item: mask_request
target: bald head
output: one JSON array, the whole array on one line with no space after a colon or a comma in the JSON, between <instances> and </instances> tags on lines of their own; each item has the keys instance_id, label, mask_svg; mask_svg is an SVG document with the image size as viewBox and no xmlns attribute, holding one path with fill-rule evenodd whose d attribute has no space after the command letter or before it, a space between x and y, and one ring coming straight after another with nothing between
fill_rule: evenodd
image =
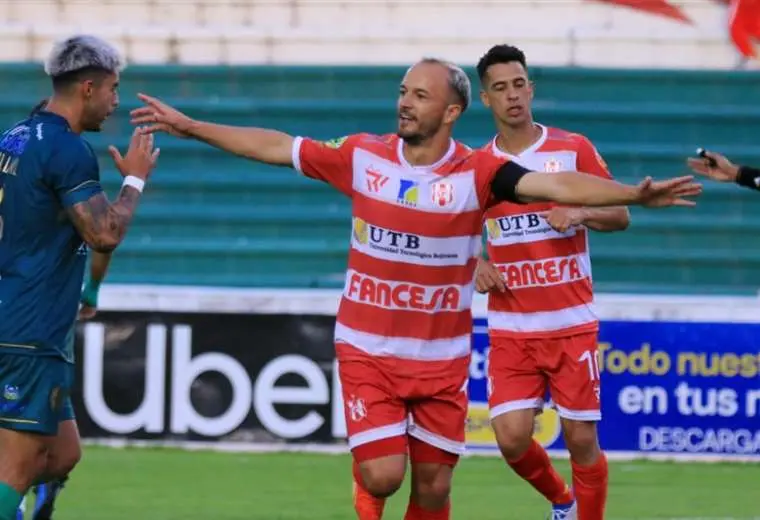
<instances>
[{"instance_id":1,"label":"bald head","mask_svg":"<svg viewBox=\"0 0 760 520\"><path fill-rule=\"evenodd\" d=\"M440 131L444 125L450 127L470 104L471 88L469 79L462 69L448 62L432 58L426 58L409 68L402 81L398 106L399 118L399 126L398 135L410 143L424 141Z\"/></svg>"}]
</instances>

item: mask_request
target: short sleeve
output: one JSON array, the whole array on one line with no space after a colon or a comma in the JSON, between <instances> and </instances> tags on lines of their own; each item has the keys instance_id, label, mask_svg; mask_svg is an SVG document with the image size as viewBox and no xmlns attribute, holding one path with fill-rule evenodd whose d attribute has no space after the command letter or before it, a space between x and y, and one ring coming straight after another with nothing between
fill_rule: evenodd
<instances>
[{"instance_id":1,"label":"short sleeve","mask_svg":"<svg viewBox=\"0 0 760 520\"><path fill-rule=\"evenodd\" d=\"M51 154L47 167L46 180L56 193L63 206L67 208L87 200L103 191L100 181L98 162L91 148L81 141L75 142L68 141L60 143L57 149Z\"/></svg>"},{"instance_id":2,"label":"short sleeve","mask_svg":"<svg viewBox=\"0 0 760 520\"><path fill-rule=\"evenodd\" d=\"M577 171L608 179L613 179L605 161L591 142L587 138L582 137L579 143L577 155Z\"/></svg>"},{"instance_id":3,"label":"short sleeve","mask_svg":"<svg viewBox=\"0 0 760 520\"><path fill-rule=\"evenodd\" d=\"M292 160L294 168L307 177L326 182L348 196L352 196L353 176L353 153L360 136L354 135L326 141L321 141L300 137L295 138L293 145L293 155Z\"/></svg>"}]
</instances>

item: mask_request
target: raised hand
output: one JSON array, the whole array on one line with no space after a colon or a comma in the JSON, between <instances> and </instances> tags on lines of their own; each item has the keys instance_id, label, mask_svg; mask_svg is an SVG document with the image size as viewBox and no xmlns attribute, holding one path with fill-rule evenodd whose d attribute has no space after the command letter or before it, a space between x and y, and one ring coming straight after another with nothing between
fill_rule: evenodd
<instances>
[{"instance_id":1,"label":"raised hand","mask_svg":"<svg viewBox=\"0 0 760 520\"><path fill-rule=\"evenodd\" d=\"M147 125L145 130L149 133L164 132L182 138L186 138L190 136L189 131L195 121L183 113L156 98L143 94L138 94L138 98L145 103L145 106L132 110L130 114L132 123L138 125Z\"/></svg>"},{"instance_id":2,"label":"raised hand","mask_svg":"<svg viewBox=\"0 0 760 520\"><path fill-rule=\"evenodd\" d=\"M122 176L131 175L145 180L149 177L157 162L160 152L160 148L154 148L154 137L144 128L138 127L133 132L126 155L122 156L118 149L114 146L109 146L108 150Z\"/></svg>"}]
</instances>

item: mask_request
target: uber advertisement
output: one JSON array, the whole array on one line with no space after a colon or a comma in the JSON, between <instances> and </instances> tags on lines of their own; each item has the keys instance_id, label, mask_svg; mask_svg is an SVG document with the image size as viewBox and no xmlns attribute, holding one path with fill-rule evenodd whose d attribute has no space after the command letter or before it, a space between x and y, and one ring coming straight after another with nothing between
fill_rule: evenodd
<instances>
[{"instance_id":1,"label":"uber advertisement","mask_svg":"<svg viewBox=\"0 0 760 520\"><path fill-rule=\"evenodd\" d=\"M77 359L78 387L74 393L75 409L82 434L86 437L127 437L137 439L211 440L254 442L301 441L330 442L344 433L342 417L339 424L334 424L331 405L335 400L332 392L340 388L335 383L333 332L335 318L326 316L204 314L104 313L98 315L97 321L79 325L77 336Z\"/></svg>"},{"instance_id":2,"label":"uber advertisement","mask_svg":"<svg viewBox=\"0 0 760 520\"><path fill-rule=\"evenodd\" d=\"M77 336L78 385L74 395L78 421L84 437L126 437L136 439L211 440L262 443L293 442L344 443L345 423L332 341L335 318L327 316L143 313L103 313L93 322L80 325ZM760 456L760 324L691 323L603 321L595 370L601 374L603 418L600 428L601 442L607 451L689 455ZM494 449L494 437L489 429L486 390L488 340L484 320L476 320L469 390L471 403L466 440L471 449ZM536 440L551 450L564 450L558 415L548 404L536 421Z\"/></svg>"},{"instance_id":3,"label":"uber advertisement","mask_svg":"<svg viewBox=\"0 0 760 520\"><path fill-rule=\"evenodd\" d=\"M599 427L600 440L605 450L646 454L663 454L760 457L760 324L693 323L608 321L601 324L599 349L595 368L601 375L602 422ZM488 342L484 320L476 320L470 387L471 408L468 441L469 446L490 448L496 444L488 426L486 364ZM536 439L548 449L564 450L559 418L550 401L536 420Z\"/></svg>"}]
</instances>

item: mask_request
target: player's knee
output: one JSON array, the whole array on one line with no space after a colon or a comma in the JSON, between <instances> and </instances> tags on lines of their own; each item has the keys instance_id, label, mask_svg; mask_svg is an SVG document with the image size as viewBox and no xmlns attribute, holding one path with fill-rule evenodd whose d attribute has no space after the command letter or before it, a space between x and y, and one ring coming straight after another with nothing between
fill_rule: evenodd
<instances>
[{"instance_id":1,"label":"player's knee","mask_svg":"<svg viewBox=\"0 0 760 520\"><path fill-rule=\"evenodd\" d=\"M451 491L451 479L448 475L440 474L436 477L431 479L422 479L416 480L414 484L415 490L415 495L430 503L435 502L445 503L449 496Z\"/></svg>"},{"instance_id":2,"label":"player's knee","mask_svg":"<svg viewBox=\"0 0 760 520\"><path fill-rule=\"evenodd\" d=\"M581 461L592 459L596 457L599 451L596 423L592 422L587 422L567 420L563 420L563 431L567 448L574 460Z\"/></svg>"},{"instance_id":3,"label":"player's knee","mask_svg":"<svg viewBox=\"0 0 760 520\"><path fill-rule=\"evenodd\" d=\"M404 455L392 455L361 462L359 466L364 488L372 495L378 498L385 498L394 494L401 486L403 482L406 465L406 460Z\"/></svg>"},{"instance_id":4,"label":"player's knee","mask_svg":"<svg viewBox=\"0 0 760 520\"><path fill-rule=\"evenodd\" d=\"M515 460L521 457L527 450L530 446L533 432L535 412L532 410L522 410L517 412L513 412L499 416L493 419L492 424L498 445L502 453L507 460Z\"/></svg>"},{"instance_id":5,"label":"player's knee","mask_svg":"<svg viewBox=\"0 0 760 520\"><path fill-rule=\"evenodd\" d=\"M404 472L395 468L371 467L362 470L362 475L365 489L373 496L379 498L386 498L394 494L402 485L404 476Z\"/></svg>"},{"instance_id":6,"label":"player's knee","mask_svg":"<svg viewBox=\"0 0 760 520\"><path fill-rule=\"evenodd\" d=\"M443 464L419 463L413 464L412 495L414 501L422 506L426 509L437 510L445 506L450 496L453 471L453 466Z\"/></svg>"},{"instance_id":7,"label":"player's knee","mask_svg":"<svg viewBox=\"0 0 760 520\"><path fill-rule=\"evenodd\" d=\"M82 456L81 446L77 443L55 453L50 453L47 462L46 474L53 478L59 478L64 477L70 473L79 462Z\"/></svg>"}]
</instances>

